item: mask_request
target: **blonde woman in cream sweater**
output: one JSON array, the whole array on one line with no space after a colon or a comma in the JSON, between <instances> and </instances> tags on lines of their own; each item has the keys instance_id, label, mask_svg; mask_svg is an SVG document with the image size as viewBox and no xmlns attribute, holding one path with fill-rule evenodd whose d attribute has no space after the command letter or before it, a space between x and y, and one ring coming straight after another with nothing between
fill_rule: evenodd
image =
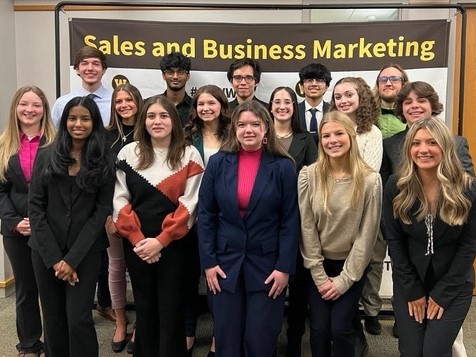
<instances>
[{"instance_id":1,"label":"blonde woman in cream sweater","mask_svg":"<svg viewBox=\"0 0 476 357\"><path fill-rule=\"evenodd\" d=\"M356 141L356 135L352 121L345 113L335 111L326 114L319 127L319 153L317 162L302 169L298 181L298 191L302 233L301 250L305 267L310 270L312 278L309 283L308 291L310 308L310 339L312 356L330 356L332 350L335 357L354 356L355 336L352 319L357 307L362 290L366 271L379 228L382 200L382 188L380 176L361 158Z\"/></svg>"}]
</instances>

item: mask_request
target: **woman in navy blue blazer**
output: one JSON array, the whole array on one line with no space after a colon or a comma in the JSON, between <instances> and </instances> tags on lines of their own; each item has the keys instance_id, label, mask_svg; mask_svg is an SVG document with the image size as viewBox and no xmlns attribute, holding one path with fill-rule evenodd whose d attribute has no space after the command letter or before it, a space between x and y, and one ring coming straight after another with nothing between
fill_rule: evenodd
<instances>
[{"instance_id":1,"label":"woman in navy blue blazer","mask_svg":"<svg viewBox=\"0 0 476 357\"><path fill-rule=\"evenodd\" d=\"M476 184L474 179L464 171L456 150L453 135L443 122L437 118L420 119L412 125L405 138L401 168L395 176L391 176L385 188L384 201L384 226L393 268L394 311L399 325L399 348L401 356L439 357L452 356L452 345L462 325L471 304L474 279L473 263L476 255Z\"/></svg>"},{"instance_id":2,"label":"woman in navy blue blazer","mask_svg":"<svg viewBox=\"0 0 476 357\"><path fill-rule=\"evenodd\" d=\"M199 195L198 233L201 264L205 272L209 291L213 296L214 331L216 342L216 356L221 357L269 357L274 356L277 340L282 324L285 295L289 277L294 272L300 228L297 202L296 175L293 161L277 143L271 117L266 108L259 103L253 101L239 105L233 113L230 134L221 151L210 158L201 185Z\"/></svg>"}]
</instances>

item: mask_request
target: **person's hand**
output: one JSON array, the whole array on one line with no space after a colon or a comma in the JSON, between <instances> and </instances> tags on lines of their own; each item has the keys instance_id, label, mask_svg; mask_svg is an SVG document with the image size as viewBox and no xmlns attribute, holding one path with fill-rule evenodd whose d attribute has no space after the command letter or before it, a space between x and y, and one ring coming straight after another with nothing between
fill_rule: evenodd
<instances>
[{"instance_id":1,"label":"person's hand","mask_svg":"<svg viewBox=\"0 0 476 357\"><path fill-rule=\"evenodd\" d=\"M27 236L31 235L31 231L29 219L28 217L24 218L19 222L15 228L16 231L22 235Z\"/></svg>"},{"instance_id":2,"label":"person's hand","mask_svg":"<svg viewBox=\"0 0 476 357\"><path fill-rule=\"evenodd\" d=\"M274 299L280 295L286 288L288 284L289 276L289 274L275 270L266 278L265 283L266 284L273 282L273 284L269 292L268 296L273 298Z\"/></svg>"},{"instance_id":3,"label":"person's hand","mask_svg":"<svg viewBox=\"0 0 476 357\"><path fill-rule=\"evenodd\" d=\"M327 282L323 284L326 284L327 290L323 295L321 292L323 300L336 300L342 295L338 289L336 287L332 279L333 278L329 278Z\"/></svg>"},{"instance_id":4,"label":"person's hand","mask_svg":"<svg viewBox=\"0 0 476 357\"><path fill-rule=\"evenodd\" d=\"M329 279L325 282L319 285L316 285L319 293L322 295L326 294L332 287L332 283L330 279Z\"/></svg>"},{"instance_id":5,"label":"person's hand","mask_svg":"<svg viewBox=\"0 0 476 357\"><path fill-rule=\"evenodd\" d=\"M165 247L155 238L145 238L137 243L134 248L134 252L143 260L150 264L159 261L161 254L161 250Z\"/></svg>"},{"instance_id":6,"label":"person's hand","mask_svg":"<svg viewBox=\"0 0 476 357\"><path fill-rule=\"evenodd\" d=\"M226 275L219 265L217 265L211 268L205 269L205 273L208 287L215 295L217 292L221 292L221 288L219 284L218 277L219 276L224 279L226 279Z\"/></svg>"},{"instance_id":7,"label":"person's hand","mask_svg":"<svg viewBox=\"0 0 476 357\"><path fill-rule=\"evenodd\" d=\"M79 283L79 278L76 271L71 275L70 274L68 281L71 286L75 286L76 283Z\"/></svg>"},{"instance_id":8,"label":"person's hand","mask_svg":"<svg viewBox=\"0 0 476 357\"><path fill-rule=\"evenodd\" d=\"M429 320L433 320L436 316L437 319L441 319L441 316L442 318L445 309L438 305L430 296L428 300L427 313L427 317Z\"/></svg>"},{"instance_id":9,"label":"person's hand","mask_svg":"<svg viewBox=\"0 0 476 357\"><path fill-rule=\"evenodd\" d=\"M414 317L415 321L422 323L425 317L426 301L426 297L424 296L416 300L408 302L408 307L409 315L413 317Z\"/></svg>"},{"instance_id":10,"label":"person's hand","mask_svg":"<svg viewBox=\"0 0 476 357\"><path fill-rule=\"evenodd\" d=\"M53 267L55 271L55 276L59 279L65 281L71 282L73 279L73 277L76 272L68 263L63 260L60 261L53 265ZM77 280L77 276L76 274L76 278Z\"/></svg>"}]
</instances>

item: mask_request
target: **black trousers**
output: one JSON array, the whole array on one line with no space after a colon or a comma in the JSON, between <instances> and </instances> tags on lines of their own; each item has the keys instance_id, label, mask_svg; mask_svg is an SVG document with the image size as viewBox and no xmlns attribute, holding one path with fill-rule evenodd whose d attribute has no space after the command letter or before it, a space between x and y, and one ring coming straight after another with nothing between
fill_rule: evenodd
<instances>
[{"instance_id":1,"label":"black trousers","mask_svg":"<svg viewBox=\"0 0 476 357\"><path fill-rule=\"evenodd\" d=\"M335 357L354 357L355 353L356 333L352 323L353 317L358 305L365 279L365 273L362 278L356 282L342 295L336 300L324 300L318 290L311 277L309 280L308 287L310 314L310 336L311 352L313 357L330 357L331 355ZM329 277L334 277L340 274L344 264L344 260L340 261L325 259L324 264L324 268Z\"/></svg>"},{"instance_id":2,"label":"black trousers","mask_svg":"<svg viewBox=\"0 0 476 357\"><path fill-rule=\"evenodd\" d=\"M16 326L19 342L16 347L18 351L37 353L43 349L43 343L40 339L42 334L42 325L40 312L38 291L31 259L31 249L27 244L29 237L17 236L3 236L4 247L11 264L15 280L16 308Z\"/></svg>"},{"instance_id":3,"label":"black trousers","mask_svg":"<svg viewBox=\"0 0 476 357\"><path fill-rule=\"evenodd\" d=\"M163 250L159 261L150 265L138 257L129 241L124 240L124 253L131 280L136 310L136 333L134 351L134 357L179 357L184 356L186 351L185 336L184 292L185 282L184 283L185 251L186 237L173 242Z\"/></svg>"},{"instance_id":4,"label":"black trousers","mask_svg":"<svg viewBox=\"0 0 476 357\"><path fill-rule=\"evenodd\" d=\"M409 315L407 302L400 286L394 279L393 289L394 295L393 307L398 324L399 338L399 350L402 357L452 357L452 346L468 312L471 305L472 295L472 284L467 283L464 289L445 310L441 319L425 320L421 324L417 322Z\"/></svg>"},{"instance_id":5,"label":"black trousers","mask_svg":"<svg viewBox=\"0 0 476 357\"><path fill-rule=\"evenodd\" d=\"M32 261L39 290L44 322L45 346L45 354L49 357L98 357L98 345L96 332L92 315L92 308L100 262L100 252L89 252L77 268L77 272L79 280L74 286L55 277L54 268L46 268L38 252L32 251Z\"/></svg>"}]
</instances>

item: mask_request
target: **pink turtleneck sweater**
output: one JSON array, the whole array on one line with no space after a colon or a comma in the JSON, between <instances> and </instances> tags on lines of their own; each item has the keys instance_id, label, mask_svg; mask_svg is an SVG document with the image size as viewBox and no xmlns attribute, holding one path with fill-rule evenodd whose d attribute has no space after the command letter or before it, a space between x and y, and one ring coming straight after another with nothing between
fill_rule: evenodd
<instances>
[{"instance_id":1,"label":"pink turtleneck sweater","mask_svg":"<svg viewBox=\"0 0 476 357\"><path fill-rule=\"evenodd\" d=\"M262 150L261 148L255 151L245 151L244 149L240 149L238 156L238 166L237 189L237 197L238 205L241 217L243 217L246 213L252 191L259 167Z\"/></svg>"}]
</instances>

